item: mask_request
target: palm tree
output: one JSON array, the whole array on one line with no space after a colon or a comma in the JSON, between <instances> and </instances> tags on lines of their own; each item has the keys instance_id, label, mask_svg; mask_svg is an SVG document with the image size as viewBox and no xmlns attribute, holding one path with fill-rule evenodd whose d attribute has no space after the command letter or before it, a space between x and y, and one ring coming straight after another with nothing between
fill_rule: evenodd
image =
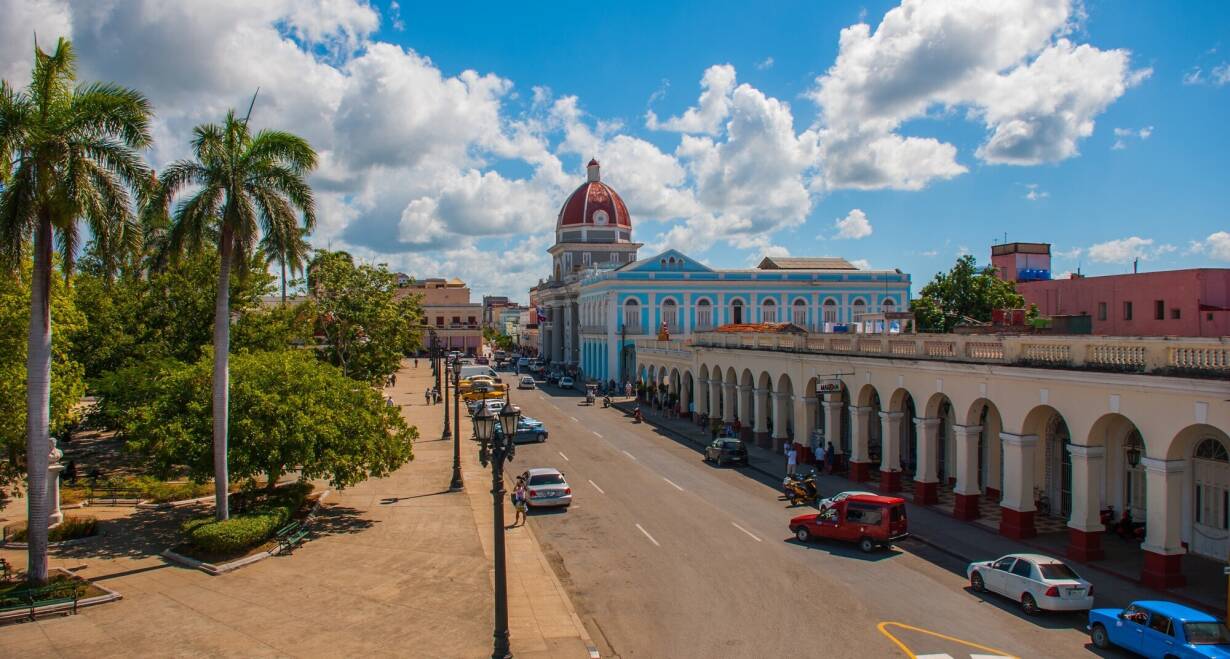
<instances>
[{"instance_id":1,"label":"palm tree","mask_svg":"<svg viewBox=\"0 0 1230 659\"><path fill-rule=\"evenodd\" d=\"M288 267L291 274L303 273L311 252L311 245L305 240L309 232L306 228L292 227L292 231L287 234L277 230L266 233L262 246L266 256L266 266L278 261L281 268L281 303L285 306L287 294L287 277Z\"/></svg>"},{"instance_id":2,"label":"palm tree","mask_svg":"<svg viewBox=\"0 0 1230 659\"><path fill-rule=\"evenodd\" d=\"M229 379L229 296L231 267L244 268L261 234L290 235L299 228L296 209L302 213L304 227L311 230L315 222L314 194L304 178L316 165L317 155L305 140L287 132L265 130L250 135L246 120L237 119L232 109L221 124L206 124L194 128L194 160L178 160L167 167L149 205L155 215L168 214L172 198L186 188L192 188L192 194L175 208L166 242L172 255L200 248L206 240L216 240L221 262L215 309L213 391L213 444L217 520L229 518L227 456Z\"/></svg>"},{"instance_id":3,"label":"palm tree","mask_svg":"<svg viewBox=\"0 0 1230 659\"><path fill-rule=\"evenodd\" d=\"M139 92L112 84L96 83L74 87L76 59L70 42L60 38L52 55L37 47L30 86L21 92L0 80L0 248L12 264L24 258L32 238L33 270L27 364L27 446L29 542L28 579L37 584L47 579L49 417L51 347L50 284L53 267L53 241L58 243L64 275L69 276L80 240L81 219L95 238L117 248L141 240L129 190L141 190L150 173L138 151L152 143L149 128L151 105Z\"/></svg>"}]
</instances>

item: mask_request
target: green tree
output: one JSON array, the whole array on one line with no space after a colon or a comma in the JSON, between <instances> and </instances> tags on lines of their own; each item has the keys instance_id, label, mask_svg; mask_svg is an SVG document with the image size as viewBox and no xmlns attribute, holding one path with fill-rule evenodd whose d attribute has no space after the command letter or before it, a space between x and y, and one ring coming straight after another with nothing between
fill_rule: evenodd
<instances>
[{"instance_id":1,"label":"green tree","mask_svg":"<svg viewBox=\"0 0 1230 659\"><path fill-rule=\"evenodd\" d=\"M291 274L303 274L312 248L305 238L308 234L308 230L295 227L288 233L280 230L284 227L277 227L274 231L266 234L263 244L263 250L267 256L266 261L267 266L277 261L281 269L281 303L285 306L287 295L287 279L288 269Z\"/></svg>"},{"instance_id":2,"label":"green tree","mask_svg":"<svg viewBox=\"0 0 1230 659\"><path fill-rule=\"evenodd\" d=\"M117 247L140 239L129 190L143 190L150 173L138 152L150 145L150 102L139 92L112 84L96 83L74 87L77 61L69 41L61 38L51 55L37 47L30 87L20 91L0 80L0 248L13 263L24 259L27 247L33 248L33 262L27 354L27 448L29 531L29 580L35 584L47 581L47 476L52 361L51 286L53 242L60 246L63 272L70 274L80 241L80 224L84 220L95 239L106 243L111 255L124 251Z\"/></svg>"},{"instance_id":3,"label":"green tree","mask_svg":"<svg viewBox=\"0 0 1230 659\"><path fill-rule=\"evenodd\" d=\"M383 477L412 458L412 443L418 432L404 423L399 408L387 405L376 389L351 379L301 349L272 352L236 353L232 360L231 416L232 432L227 455L232 475L240 479L264 478L270 484L288 472L298 470L303 479L327 478L334 487L342 488L372 477ZM206 358L186 368L169 362L112 376L101 387L104 409L113 410L131 448L148 456L156 471L165 476L186 470L193 479L204 480L211 476L212 455L207 411L210 406L210 360ZM134 388L124 386L126 379L138 375L144 379ZM108 397L122 398L122 404L109 408Z\"/></svg>"},{"instance_id":4,"label":"green tree","mask_svg":"<svg viewBox=\"0 0 1230 659\"><path fill-rule=\"evenodd\" d=\"M16 272L0 273L0 447L6 459L0 463L0 486L6 486L19 478L26 451L25 441L27 428L26 387L27 334L29 330L29 313L32 267L27 259ZM52 345L52 361L49 422L50 432L58 434L78 420L76 405L85 390L82 366L74 360L71 342L61 338ZM73 289L57 277L50 280L52 313L58 330L64 337L76 335L85 319L73 303Z\"/></svg>"},{"instance_id":5,"label":"green tree","mask_svg":"<svg viewBox=\"0 0 1230 659\"><path fill-rule=\"evenodd\" d=\"M191 195L177 206L166 240L170 251L176 255L186 249L194 251L216 236L220 264L213 323L214 358L212 415L217 520L229 518L227 468L230 310L229 305L230 276L233 265L242 267L254 252L261 233L289 233L299 227L297 212L302 214L303 226L310 231L316 222L313 193L305 178L317 164L317 154L305 140L287 132L263 130L251 135L246 120L239 120L231 110L222 124L206 124L194 128L194 159L174 161L164 172L150 208L155 217L168 214L173 197L191 188Z\"/></svg>"},{"instance_id":6,"label":"green tree","mask_svg":"<svg viewBox=\"0 0 1230 659\"><path fill-rule=\"evenodd\" d=\"M144 360L170 358L185 362L195 362L210 342L215 300L214 289L217 285L220 265L216 250L208 246L167 263L165 269L152 271L144 278L137 269L126 269L110 283L93 266L91 259L82 259L83 272L75 278L77 302L88 321L85 331L73 337L79 359L86 367L87 378L92 381L104 373ZM230 279L229 309L238 319L234 326L236 332L250 327L249 314L260 314L261 297L273 291L273 276L265 270L263 257L256 253L245 264L249 275Z\"/></svg>"},{"instance_id":7,"label":"green tree","mask_svg":"<svg viewBox=\"0 0 1230 659\"><path fill-rule=\"evenodd\" d=\"M910 303L920 330L938 332L948 332L965 318L985 322L990 321L993 309L1020 308L1024 305L1024 298L1016 292L1014 283L997 278L995 267L987 266L979 269L973 255L966 255L959 258L948 273L940 273L920 291L920 297Z\"/></svg>"},{"instance_id":8,"label":"green tree","mask_svg":"<svg viewBox=\"0 0 1230 659\"><path fill-rule=\"evenodd\" d=\"M309 268L313 298L317 309L318 327L324 338L323 355L328 362L340 368L348 376L364 382L377 383L396 371L402 358L419 349L421 312L418 296L399 296L395 275L384 266L356 265L347 253L322 251L317 253Z\"/></svg>"}]
</instances>

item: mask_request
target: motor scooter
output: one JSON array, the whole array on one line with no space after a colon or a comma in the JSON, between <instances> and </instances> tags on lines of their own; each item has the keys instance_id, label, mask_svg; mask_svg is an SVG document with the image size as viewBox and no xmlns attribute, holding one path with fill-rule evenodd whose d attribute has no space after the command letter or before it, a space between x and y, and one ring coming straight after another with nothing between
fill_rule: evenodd
<instances>
[{"instance_id":1,"label":"motor scooter","mask_svg":"<svg viewBox=\"0 0 1230 659\"><path fill-rule=\"evenodd\" d=\"M635 423L643 423L643 416L641 410L639 406L634 409L634 415L633 413Z\"/></svg>"},{"instance_id":2,"label":"motor scooter","mask_svg":"<svg viewBox=\"0 0 1230 659\"><path fill-rule=\"evenodd\" d=\"M795 475L787 475L783 481L783 490L784 494L782 498L789 501L791 506L795 506L801 503L808 504L816 503L818 496L818 489L816 483L816 475L813 471L803 476Z\"/></svg>"},{"instance_id":3,"label":"motor scooter","mask_svg":"<svg viewBox=\"0 0 1230 659\"><path fill-rule=\"evenodd\" d=\"M603 402L602 404L604 409L610 407L611 403L611 396L607 395L603 397Z\"/></svg>"}]
</instances>

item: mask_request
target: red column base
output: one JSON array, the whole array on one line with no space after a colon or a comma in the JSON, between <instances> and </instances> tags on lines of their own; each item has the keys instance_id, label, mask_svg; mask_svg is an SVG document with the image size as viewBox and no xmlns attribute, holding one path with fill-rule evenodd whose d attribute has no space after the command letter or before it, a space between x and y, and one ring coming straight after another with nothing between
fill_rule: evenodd
<instances>
[{"instance_id":1,"label":"red column base","mask_svg":"<svg viewBox=\"0 0 1230 659\"><path fill-rule=\"evenodd\" d=\"M1019 539L1035 537L1036 533L1034 522L1035 511L1017 511L1001 506L1001 519L999 529L1000 534L1010 538Z\"/></svg>"},{"instance_id":2,"label":"red column base","mask_svg":"<svg viewBox=\"0 0 1230 659\"><path fill-rule=\"evenodd\" d=\"M890 493L901 491L901 471L896 471L880 470L880 484L879 488L881 492Z\"/></svg>"},{"instance_id":3,"label":"red column base","mask_svg":"<svg viewBox=\"0 0 1230 659\"><path fill-rule=\"evenodd\" d=\"M938 482L933 482L929 483L917 481L914 482L914 503L920 505L930 505L938 503Z\"/></svg>"},{"instance_id":4,"label":"red column base","mask_svg":"<svg viewBox=\"0 0 1230 659\"><path fill-rule=\"evenodd\" d=\"M770 448L772 444L770 436L768 432L754 432L753 435L756 446L762 448Z\"/></svg>"},{"instance_id":5,"label":"red column base","mask_svg":"<svg viewBox=\"0 0 1230 659\"><path fill-rule=\"evenodd\" d=\"M1101 544L1102 531L1083 531L1068 527L1068 544L1066 550L1067 557L1082 562L1087 562L1104 558L1105 554Z\"/></svg>"},{"instance_id":6,"label":"red column base","mask_svg":"<svg viewBox=\"0 0 1230 659\"><path fill-rule=\"evenodd\" d=\"M1143 550L1144 560L1141 579L1146 586L1163 589L1186 585L1186 580L1181 571L1182 565L1182 554L1165 555Z\"/></svg>"},{"instance_id":7,"label":"red column base","mask_svg":"<svg viewBox=\"0 0 1230 659\"><path fill-rule=\"evenodd\" d=\"M979 494L965 494L955 493L954 508L953 514L955 518L965 521L970 521L980 517Z\"/></svg>"},{"instance_id":8,"label":"red column base","mask_svg":"<svg viewBox=\"0 0 1230 659\"><path fill-rule=\"evenodd\" d=\"M870 479L871 463L851 461L849 464L849 479L858 482L864 482Z\"/></svg>"}]
</instances>

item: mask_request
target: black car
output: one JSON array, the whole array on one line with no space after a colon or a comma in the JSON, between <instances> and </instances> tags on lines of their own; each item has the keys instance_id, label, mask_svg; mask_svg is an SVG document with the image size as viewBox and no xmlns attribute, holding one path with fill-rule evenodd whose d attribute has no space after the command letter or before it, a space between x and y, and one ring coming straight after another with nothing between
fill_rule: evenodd
<instances>
[{"instance_id":1,"label":"black car","mask_svg":"<svg viewBox=\"0 0 1230 659\"><path fill-rule=\"evenodd\" d=\"M748 454L747 449L743 441L733 438L719 438L706 447L704 457L705 461L714 462L718 467L727 464L739 464L743 466L748 466Z\"/></svg>"}]
</instances>

